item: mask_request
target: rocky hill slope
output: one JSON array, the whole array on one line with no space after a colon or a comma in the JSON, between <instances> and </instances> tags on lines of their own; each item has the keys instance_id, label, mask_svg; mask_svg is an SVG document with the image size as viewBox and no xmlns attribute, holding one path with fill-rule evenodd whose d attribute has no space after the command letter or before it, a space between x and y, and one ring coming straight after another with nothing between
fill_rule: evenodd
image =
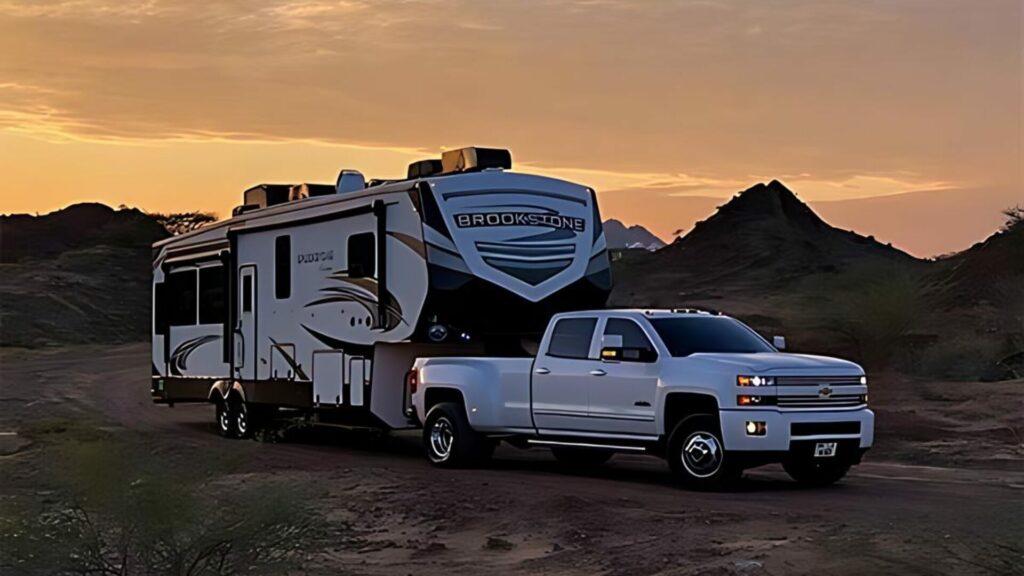
<instances>
[{"instance_id":1,"label":"rocky hill slope","mask_svg":"<svg viewBox=\"0 0 1024 576\"><path fill-rule=\"evenodd\" d=\"M17 215L0 217L0 346L42 346L69 343L110 343L146 340L149 332L151 244L168 234L152 217L136 210L114 210L101 204L80 204L43 216Z\"/></svg>"}]
</instances>

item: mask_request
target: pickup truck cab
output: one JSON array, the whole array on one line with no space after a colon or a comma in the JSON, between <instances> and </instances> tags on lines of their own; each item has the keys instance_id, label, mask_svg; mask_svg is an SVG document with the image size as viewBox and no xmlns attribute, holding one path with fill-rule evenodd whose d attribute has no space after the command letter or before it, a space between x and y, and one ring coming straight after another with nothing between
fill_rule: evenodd
<instances>
[{"instance_id":1,"label":"pickup truck cab","mask_svg":"<svg viewBox=\"0 0 1024 576\"><path fill-rule=\"evenodd\" d=\"M601 465L617 452L642 452L665 458L678 481L696 488L713 488L740 476L744 469L778 461L797 482L822 486L840 480L873 443L874 414L867 406L867 381L863 369L855 363L830 357L783 353L781 338L777 347L734 318L700 311L638 310L603 310L558 314L550 321L535 358L465 357L418 358L408 376L409 414L422 423L425 455L435 465L452 467L481 462L502 439L519 447L549 446L557 459L571 465Z\"/></svg>"}]
</instances>

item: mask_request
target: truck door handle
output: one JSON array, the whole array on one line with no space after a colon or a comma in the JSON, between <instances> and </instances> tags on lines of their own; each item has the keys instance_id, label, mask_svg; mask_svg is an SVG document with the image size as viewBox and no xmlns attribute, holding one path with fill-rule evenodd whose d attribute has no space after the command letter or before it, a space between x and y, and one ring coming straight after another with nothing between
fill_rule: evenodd
<instances>
[{"instance_id":1,"label":"truck door handle","mask_svg":"<svg viewBox=\"0 0 1024 576\"><path fill-rule=\"evenodd\" d=\"M650 407L651 405L649 402L645 401L636 401L633 406L642 407Z\"/></svg>"},{"instance_id":2,"label":"truck door handle","mask_svg":"<svg viewBox=\"0 0 1024 576\"><path fill-rule=\"evenodd\" d=\"M546 368L542 367L535 369L534 373L540 375L546 375L550 373L550 370Z\"/></svg>"},{"instance_id":3,"label":"truck door handle","mask_svg":"<svg viewBox=\"0 0 1024 576\"><path fill-rule=\"evenodd\" d=\"M594 369L589 372L590 375L595 376L602 376L606 375L606 371L602 369Z\"/></svg>"}]
</instances>

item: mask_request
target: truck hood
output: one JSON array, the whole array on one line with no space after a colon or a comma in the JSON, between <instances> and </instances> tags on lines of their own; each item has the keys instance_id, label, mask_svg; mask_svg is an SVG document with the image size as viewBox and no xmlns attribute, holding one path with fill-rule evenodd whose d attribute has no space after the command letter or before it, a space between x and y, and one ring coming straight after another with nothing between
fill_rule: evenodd
<instances>
[{"instance_id":1,"label":"truck hood","mask_svg":"<svg viewBox=\"0 0 1024 576\"><path fill-rule=\"evenodd\" d=\"M767 353L740 354L732 353L698 353L678 360L691 365L695 364L728 366L737 371L737 374L764 375L828 375L832 376L849 375L863 375L863 369L855 363L840 359L823 356L771 352Z\"/></svg>"}]
</instances>

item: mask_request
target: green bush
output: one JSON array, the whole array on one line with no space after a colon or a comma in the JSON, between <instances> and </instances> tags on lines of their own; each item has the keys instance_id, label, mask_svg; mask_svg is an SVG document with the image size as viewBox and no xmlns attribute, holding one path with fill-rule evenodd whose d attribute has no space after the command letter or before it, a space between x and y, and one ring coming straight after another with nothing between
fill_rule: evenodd
<instances>
[{"instance_id":1,"label":"green bush","mask_svg":"<svg viewBox=\"0 0 1024 576\"><path fill-rule=\"evenodd\" d=\"M0 572L6 576L20 574L104 574L128 576L133 574L178 576L280 573L299 562L316 529L315 514L293 491L282 486L257 482L211 481L216 476L192 459L187 467L173 467L152 456L106 440L82 443L72 442L53 448L52 487L0 501Z\"/></svg>"}]
</instances>

